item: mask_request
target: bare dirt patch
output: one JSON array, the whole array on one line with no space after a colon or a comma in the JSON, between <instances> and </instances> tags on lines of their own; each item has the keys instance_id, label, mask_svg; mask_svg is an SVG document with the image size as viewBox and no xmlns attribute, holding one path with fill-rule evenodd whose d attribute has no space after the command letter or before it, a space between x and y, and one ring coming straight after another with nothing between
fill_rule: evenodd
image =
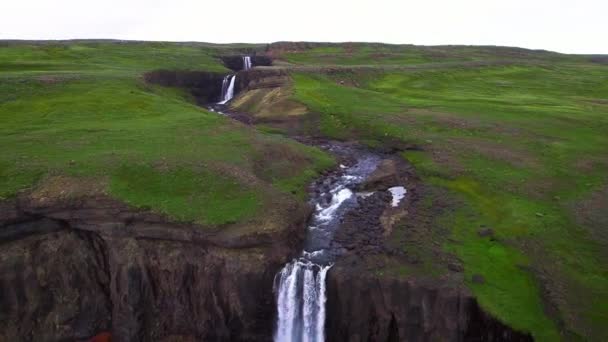
<instances>
[{"instance_id":1,"label":"bare dirt patch","mask_svg":"<svg viewBox=\"0 0 608 342\"><path fill-rule=\"evenodd\" d=\"M449 144L457 148L474 152L488 158L506 162L516 167L534 168L542 166L540 162L534 155L529 152L509 146L504 145L484 139L462 137L457 139L448 139Z\"/></svg>"},{"instance_id":2,"label":"bare dirt patch","mask_svg":"<svg viewBox=\"0 0 608 342\"><path fill-rule=\"evenodd\" d=\"M230 106L237 111L245 111L250 114L256 119L296 116L307 114L307 108L303 105L291 99L293 91L290 87L277 87L273 88L263 88L250 90L238 96Z\"/></svg>"},{"instance_id":3,"label":"bare dirt patch","mask_svg":"<svg viewBox=\"0 0 608 342\"><path fill-rule=\"evenodd\" d=\"M441 111L418 108L407 110L407 114L419 116L423 118L428 118L438 124L449 128L465 130L480 130L494 132L499 134L518 135L523 133L521 129L516 127L506 125L503 123L498 124L482 120L471 116Z\"/></svg>"},{"instance_id":4,"label":"bare dirt patch","mask_svg":"<svg viewBox=\"0 0 608 342\"><path fill-rule=\"evenodd\" d=\"M597 169L603 167L608 167L608 156L601 157L588 157L579 159L574 163L574 167L578 170L582 172L592 172Z\"/></svg>"},{"instance_id":5,"label":"bare dirt patch","mask_svg":"<svg viewBox=\"0 0 608 342\"><path fill-rule=\"evenodd\" d=\"M39 205L54 203L58 201L67 200L78 198L92 197L102 195L107 195L106 191L108 183L107 179L71 177L60 175L58 176L50 176L41 181L34 191L32 191L29 197Z\"/></svg>"},{"instance_id":6,"label":"bare dirt patch","mask_svg":"<svg viewBox=\"0 0 608 342\"><path fill-rule=\"evenodd\" d=\"M594 241L600 242L601 245L608 246L608 185L606 185L595 191L585 199L574 203L571 207L571 211L574 212L577 223L585 227L589 232ZM605 257L608 258L608 251L604 250Z\"/></svg>"},{"instance_id":7,"label":"bare dirt patch","mask_svg":"<svg viewBox=\"0 0 608 342\"><path fill-rule=\"evenodd\" d=\"M431 149L430 151L433 162L446 168L454 175L462 174L466 169L462 163L457 156L457 152L456 152L454 147L442 147L444 148Z\"/></svg>"}]
</instances>

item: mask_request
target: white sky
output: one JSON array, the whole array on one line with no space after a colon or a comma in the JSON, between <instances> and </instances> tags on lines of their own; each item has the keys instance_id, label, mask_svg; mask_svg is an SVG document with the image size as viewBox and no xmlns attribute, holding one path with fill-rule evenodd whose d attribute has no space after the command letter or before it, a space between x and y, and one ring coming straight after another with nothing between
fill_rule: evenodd
<instances>
[{"instance_id":1,"label":"white sky","mask_svg":"<svg viewBox=\"0 0 608 342\"><path fill-rule=\"evenodd\" d=\"M199 41L220 43L237 42L310 41L368 41L430 45L445 44L502 45L551 50L568 53L608 53L608 0L377 0L270 0L266 1L186 0L3 0L0 4L0 39L48 39L105 38L144 40Z\"/></svg>"}]
</instances>

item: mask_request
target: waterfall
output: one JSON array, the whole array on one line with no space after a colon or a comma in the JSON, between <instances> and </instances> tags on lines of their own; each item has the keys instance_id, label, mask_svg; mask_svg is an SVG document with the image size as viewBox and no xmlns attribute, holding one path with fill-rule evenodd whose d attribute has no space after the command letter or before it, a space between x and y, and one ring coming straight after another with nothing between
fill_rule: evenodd
<instances>
[{"instance_id":1,"label":"waterfall","mask_svg":"<svg viewBox=\"0 0 608 342\"><path fill-rule=\"evenodd\" d=\"M299 258L286 265L278 275L278 325L274 339L277 342L320 342L324 341L325 307L326 296L325 291L325 280L327 272L332 265L321 266L303 258Z\"/></svg>"},{"instance_id":2,"label":"waterfall","mask_svg":"<svg viewBox=\"0 0 608 342\"><path fill-rule=\"evenodd\" d=\"M251 56L243 56L243 70L248 70L252 68Z\"/></svg>"},{"instance_id":3,"label":"waterfall","mask_svg":"<svg viewBox=\"0 0 608 342\"><path fill-rule=\"evenodd\" d=\"M234 85L236 77L236 75L228 75L224 77L222 85L221 100L218 104L224 104L231 100L233 98L234 94Z\"/></svg>"},{"instance_id":4,"label":"waterfall","mask_svg":"<svg viewBox=\"0 0 608 342\"><path fill-rule=\"evenodd\" d=\"M341 248L331 242L334 233L339 226L344 213L358 204L358 195L354 190L358 184L374 170L379 162L379 157L364 154L359 156L356 164L350 167L343 166L343 174L339 177L330 179L329 187L322 181L324 192L320 192L311 200L316 209L308 227L308 232L304 250L300 256L284 266L275 278L274 290L277 297L277 324L274 336L274 342L323 342L325 338L324 333L325 326L326 280L327 272L332 266L336 256L341 253Z\"/></svg>"}]
</instances>

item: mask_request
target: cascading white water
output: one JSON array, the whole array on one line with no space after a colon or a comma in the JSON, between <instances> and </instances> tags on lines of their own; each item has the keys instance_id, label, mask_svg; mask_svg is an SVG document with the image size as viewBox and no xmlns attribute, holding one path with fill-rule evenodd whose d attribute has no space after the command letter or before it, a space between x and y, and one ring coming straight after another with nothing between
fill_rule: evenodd
<instances>
[{"instance_id":1,"label":"cascading white water","mask_svg":"<svg viewBox=\"0 0 608 342\"><path fill-rule=\"evenodd\" d=\"M217 103L220 104L224 104L231 100L233 98L234 94L234 85L236 77L236 75L228 75L224 77L222 85L221 101Z\"/></svg>"},{"instance_id":2,"label":"cascading white water","mask_svg":"<svg viewBox=\"0 0 608 342\"><path fill-rule=\"evenodd\" d=\"M326 290L325 279L337 252L331 243L331 239L335 230L339 224L340 218L348 208L351 208L357 204L357 196L351 189L375 169L378 162L377 156L363 156L353 167L345 168L345 172L327 190L313 199L315 206L315 211L308 229L307 242L301 256L287 264L275 278L275 291L277 295L277 308L278 314L277 325L274 337L275 342L324 342Z\"/></svg>"},{"instance_id":3,"label":"cascading white water","mask_svg":"<svg viewBox=\"0 0 608 342\"><path fill-rule=\"evenodd\" d=\"M252 68L251 56L243 56L243 70L248 70Z\"/></svg>"},{"instance_id":4,"label":"cascading white water","mask_svg":"<svg viewBox=\"0 0 608 342\"><path fill-rule=\"evenodd\" d=\"M321 266L302 258L293 261L285 266L279 275L278 312L278 325L274 340L278 342L290 342L294 341L311 342L324 342L325 304L326 299L325 290L325 280L327 272L332 265Z\"/></svg>"}]
</instances>

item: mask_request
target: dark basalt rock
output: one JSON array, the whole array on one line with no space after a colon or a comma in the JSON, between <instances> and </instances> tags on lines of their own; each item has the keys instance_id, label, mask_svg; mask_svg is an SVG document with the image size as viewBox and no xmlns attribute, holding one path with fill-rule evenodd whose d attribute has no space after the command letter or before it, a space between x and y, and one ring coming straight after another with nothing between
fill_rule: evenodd
<instances>
[{"instance_id":1,"label":"dark basalt rock","mask_svg":"<svg viewBox=\"0 0 608 342\"><path fill-rule=\"evenodd\" d=\"M410 165L401 158L389 158L381 161L377 168L366 180L362 182L359 188L364 191L383 191L394 186L401 186L413 183L409 180L415 178Z\"/></svg>"},{"instance_id":2,"label":"dark basalt rock","mask_svg":"<svg viewBox=\"0 0 608 342\"><path fill-rule=\"evenodd\" d=\"M183 88L189 90L195 98L199 105L204 105L220 101L222 89L222 84L225 74L207 72L193 71L165 70L156 70L145 74L144 78L146 82L163 86Z\"/></svg>"},{"instance_id":3,"label":"dark basalt rock","mask_svg":"<svg viewBox=\"0 0 608 342\"><path fill-rule=\"evenodd\" d=\"M26 199L0 205L0 333L0 341L60 341L87 340L91 337L110 332L113 341L266 341L272 334L275 307L272 283L276 272L299 250L309 209L299 206L292 208L293 225L284 230L267 233L247 233L239 234L210 231L202 227L171 223L156 215L135 210L108 198L99 197L42 205Z\"/></svg>"},{"instance_id":4,"label":"dark basalt rock","mask_svg":"<svg viewBox=\"0 0 608 342\"><path fill-rule=\"evenodd\" d=\"M239 71L244 69L243 55L232 55L230 56L221 56L220 58L225 66L230 69L234 71ZM269 56L261 55L256 55L254 54L250 56L253 67L258 66L272 66L272 60Z\"/></svg>"},{"instance_id":5,"label":"dark basalt rock","mask_svg":"<svg viewBox=\"0 0 608 342\"><path fill-rule=\"evenodd\" d=\"M452 262L448 264L448 269L454 272L463 272L464 270L463 266L459 263Z\"/></svg>"},{"instance_id":6,"label":"dark basalt rock","mask_svg":"<svg viewBox=\"0 0 608 342\"><path fill-rule=\"evenodd\" d=\"M493 229L489 228L484 228L478 231L478 236L483 237L490 237L494 236L494 232Z\"/></svg>"},{"instance_id":7,"label":"dark basalt rock","mask_svg":"<svg viewBox=\"0 0 608 342\"><path fill-rule=\"evenodd\" d=\"M111 301L109 289L110 278L103 253L99 253L104 243L94 234L83 234L75 231L65 230L51 232L46 226L49 222L45 220L29 222L33 226L40 227L45 233L34 235L15 241L7 243L3 240L0 255L0 341L49 341L86 339L100 331L109 330L111 326Z\"/></svg>"},{"instance_id":8,"label":"dark basalt rock","mask_svg":"<svg viewBox=\"0 0 608 342\"><path fill-rule=\"evenodd\" d=\"M482 275L478 274L474 274L473 276L472 274L472 282L476 284L481 284L485 283L485 279Z\"/></svg>"},{"instance_id":9,"label":"dark basalt rock","mask_svg":"<svg viewBox=\"0 0 608 342\"><path fill-rule=\"evenodd\" d=\"M401 248L395 249L386 243L387 235L382 220L387 210L399 210L390 206L392 197L385 191L379 191L394 183L396 178L408 178L408 173L402 174L395 172L394 163L386 158L384 167L379 167L376 177L370 176L366 187L376 190L374 194L360 200L358 210L346 213L333 241L346 251L327 274L326 333L327 341L347 341L351 342L366 341L531 341L532 337L528 334L515 331L483 311L475 299L458 277L463 270L462 264L454 260L446 265L453 272L440 279L428 279L421 275L400 276L389 269L383 271L383 265L396 260L413 265L420 263L417 256L404 254ZM410 182L404 184L414 190L408 194L406 205L411 205L418 195L410 175ZM416 207L409 207L413 212Z\"/></svg>"},{"instance_id":10,"label":"dark basalt rock","mask_svg":"<svg viewBox=\"0 0 608 342\"><path fill-rule=\"evenodd\" d=\"M443 286L435 281L413 280L402 279L350 271L346 268L336 265L327 275L327 309L326 335L328 341L347 341L351 342L370 341L533 341L532 337L528 334L515 331L482 311L475 300L465 289Z\"/></svg>"}]
</instances>

